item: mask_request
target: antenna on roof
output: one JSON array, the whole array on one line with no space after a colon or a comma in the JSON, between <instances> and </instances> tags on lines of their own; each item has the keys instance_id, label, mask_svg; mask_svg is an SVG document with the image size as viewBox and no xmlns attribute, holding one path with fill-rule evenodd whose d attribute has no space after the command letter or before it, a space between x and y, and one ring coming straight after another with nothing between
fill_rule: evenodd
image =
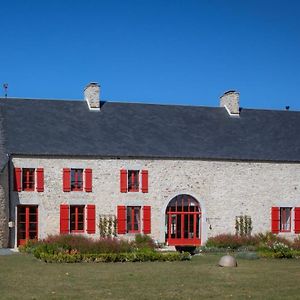
<instances>
[{"instance_id":1,"label":"antenna on roof","mask_svg":"<svg viewBox=\"0 0 300 300\"><path fill-rule=\"evenodd\" d=\"M8 84L9 83L4 83L3 85L4 93L4 97L7 98Z\"/></svg>"}]
</instances>

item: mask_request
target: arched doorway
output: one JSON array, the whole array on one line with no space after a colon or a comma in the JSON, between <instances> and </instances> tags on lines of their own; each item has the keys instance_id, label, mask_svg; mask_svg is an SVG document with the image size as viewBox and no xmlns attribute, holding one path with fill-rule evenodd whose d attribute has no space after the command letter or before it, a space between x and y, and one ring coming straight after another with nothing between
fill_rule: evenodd
<instances>
[{"instance_id":1,"label":"arched doorway","mask_svg":"<svg viewBox=\"0 0 300 300\"><path fill-rule=\"evenodd\" d=\"M197 246L201 244L201 209L198 201L193 197L184 193L173 198L169 203L166 209L166 241L168 245L183 246Z\"/></svg>"}]
</instances>

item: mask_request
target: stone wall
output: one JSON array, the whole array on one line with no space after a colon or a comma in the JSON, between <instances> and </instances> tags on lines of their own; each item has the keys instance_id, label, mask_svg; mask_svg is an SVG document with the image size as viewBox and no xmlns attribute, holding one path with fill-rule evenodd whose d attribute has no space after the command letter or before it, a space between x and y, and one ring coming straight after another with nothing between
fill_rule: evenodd
<instances>
[{"instance_id":1,"label":"stone wall","mask_svg":"<svg viewBox=\"0 0 300 300\"><path fill-rule=\"evenodd\" d=\"M8 205L9 207L8 200L8 168L6 167L0 175L0 248L7 247L8 247L9 234L8 223Z\"/></svg>"},{"instance_id":2,"label":"stone wall","mask_svg":"<svg viewBox=\"0 0 300 300\"><path fill-rule=\"evenodd\" d=\"M13 161L14 167L43 167L45 175L45 189L43 193L33 192L12 192L12 207L11 218L15 220L16 204L39 204L39 238L45 237L49 234L55 234L59 233L60 220L59 215L60 204L96 204L97 224L99 215L116 214L118 205L137 206L151 205L152 209L152 237L161 242L165 242L165 211L170 199L179 194L189 194L198 200L202 209L201 229L202 243L210 236L222 233L235 233L235 217L241 215L250 215L253 223L253 233L264 232L271 229L270 218L271 206L293 207L300 206L300 164L239 162L225 161L185 160L158 160L148 159L138 160L110 159L28 158L14 157ZM63 192L62 183L62 168L91 168L93 172L93 192ZM120 172L121 168L130 169L145 169L149 171L149 193L120 193ZM17 241L12 230L12 244ZM95 236L99 236L98 227Z\"/></svg>"}]
</instances>

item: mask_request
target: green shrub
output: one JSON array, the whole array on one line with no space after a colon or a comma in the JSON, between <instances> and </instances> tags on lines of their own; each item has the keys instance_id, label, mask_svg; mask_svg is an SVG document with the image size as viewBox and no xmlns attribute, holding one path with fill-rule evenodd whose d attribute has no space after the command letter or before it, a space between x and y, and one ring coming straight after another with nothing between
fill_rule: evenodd
<instances>
[{"instance_id":1,"label":"green shrub","mask_svg":"<svg viewBox=\"0 0 300 300\"><path fill-rule=\"evenodd\" d=\"M136 234L135 237L135 244L138 249L154 249L156 248L155 244L153 240L150 236L141 234Z\"/></svg>"},{"instance_id":2,"label":"green shrub","mask_svg":"<svg viewBox=\"0 0 300 300\"><path fill-rule=\"evenodd\" d=\"M190 253L163 253L152 251L136 251L138 252L122 253L111 253L89 254L77 254L60 253L56 254L44 253L40 253L40 259L46 262L51 263L67 263L90 262L135 262L158 261L181 261L190 260L191 258Z\"/></svg>"}]
</instances>

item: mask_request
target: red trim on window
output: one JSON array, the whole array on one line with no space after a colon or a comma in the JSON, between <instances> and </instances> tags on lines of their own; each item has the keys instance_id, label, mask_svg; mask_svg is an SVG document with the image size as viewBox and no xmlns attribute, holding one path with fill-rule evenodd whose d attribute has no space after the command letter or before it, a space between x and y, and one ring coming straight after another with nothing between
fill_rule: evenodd
<instances>
[{"instance_id":1,"label":"red trim on window","mask_svg":"<svg viewBox=\"0 0 300 300\"><path fill-rule=\"evenodd\" d=\"M120 189L121 193L126 193L127 191L127 170L121 169L120 172Z\"/></svg>"},{"instance_id":2,"label":"red trim on window","mask_svg":"<svg viewBox=\"0 0 300 300\"><path fill-rule=\"evenodd\" d=\"M21 168L14 168L14 190L20 192L22 190L21 179Z\"/></svg>"},{"instance_id":3,"label":"red trim on window","mask_svg":"<svg viewBox=\"0 0 300 300\"><path fill-rule=\"evenodd\" d=\"M87 233L90 234L94 234L95 232L95 205L87 205Z\"/></svg>"},{"instance_id":4,"label":"red trim on window","mask_svg":"<svg viewBox=\"0 0 300 300\"><path fill-rule=\"evenodd\" d=\"M85 169L85 191L88 192L92 192L92 169Z\"/></svg>"},{"instance_id":5,"label":"red trim on window","mask_svg":"<svg viewBox=\"0 0 300 300\"><path fill-rule=\"evenodd\" d=\"M63 171L63 191L66 192L70 192L71 188L70 183L71 179L70 176L70 169L68 168L64 168Z\"/></svg>"},{"instance_id":6,"label":"red trim on window","mask_svg":"<svg viewBox=\"0 0 300 300\"><path fill-rule=\"evenodd\" d=\"M278 207L272 207L271 216L271 227L272 233L279 233L280 227L280 208Z\"/></svg>"},{"instance_id":7,"label":"red trim on window","mask_svg":"<svg viewBox=\"0 0 300 300\"><path fill-rule=\"evenodd\" d=\"M126 232L126 207L124 206L117 206L117 233L120 234L125 234Z\"/></svg>"},{"instance_id":8,"label":"red trim on window","mask_svg":"<svg viewBox=\"0 0 300 300\"><path fill-rule=\"evenodd\" d=\"M298 234L300 233L300 207L295 207L294 211L295 215L295 220L294 218L295 226L295 233Z\"/></svg>"},{"instance_id":9,"label":"red trim on window","mask_svg":"<svg viewBox=\"0 0 300 300\"><path fill-rule=\"evenodd\" d=\"M143 209L143 233L146 234L150 234L151 232L151 206L144 206Z\"/></svg>"},{"instance_id":10,"label":"red trim on window","mask_svg":"<svg viewBox=\"0 0 300 300\"><path fill-rule=\"evenodd\" d=\"M69 205L61 204L60 207L60 233L63 234L68 234L69 232Z\"/></svg>"},{"instance_id":11,"label":"red trim on window","mask_svg":"<svg viewBox=\"0 0 300 300\"><path fill-rule=\"evenodd\" d=\"M42 168L37 168L37 191L39 192L43 192L44 190L44 169Z\"/></svg>"},{"instance_id":12,"label":"red trim on window","mask_svg":"<svg viewBox=\"0 0 300 300\"><path fill-rule=\"evenodd\" d=\"M148 193L148 170L143 170L141 171L142 177L142 192L144 193Z\"/></svg>"}]
</instances>

